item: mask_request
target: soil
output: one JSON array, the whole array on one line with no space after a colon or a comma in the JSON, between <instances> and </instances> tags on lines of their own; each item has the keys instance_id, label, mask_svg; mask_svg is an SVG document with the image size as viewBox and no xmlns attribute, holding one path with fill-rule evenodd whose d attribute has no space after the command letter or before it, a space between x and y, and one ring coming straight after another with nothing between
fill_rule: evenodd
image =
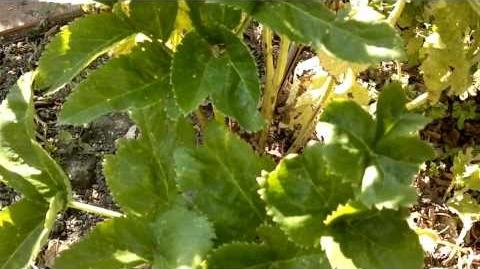
<instances>
[{"instance_id":1,"label":"soil","mask_svg":"<svg viewBox=\"0 0 480 269\"><path fill-rule=\"evenodd\" d=\"M111 209L119 210L109 193L102 172L102 161L105 155L115 153L115 142L118 138L135 135L135 127L126 114L114 114L103 117L86 126L79 127L69 126L61 126L57 124L57 115L70 91L92 70L102 65L108 59L100 58L62 90L53 96L45 97L38 93L35 98L35 105L38 115L37 139L54 157L71 177L75 200ZM451 169L453 152L470 147L477 147L480 143L480 120L467 120L463 129L458 128L457 121L452 114L452 108L455 102L476 102L480 114L480 95L464 101L444 96L440 101L445 107L444 115L427 126L421 133L423 139L434 144L440 155L437 159L426 164L425 168L416 176L414 183L418 190L418 203L411 209L417 226L437 231L442 240L454 243L461 229L461 223L457 216L446 207L443 198L452 178ZM0 41L0 101L4 99L9 89L20 75L35 68L39 57L46 43L59 30L59 25L37 29L21 39L13 42ZM80 238L103 218L69 209L59 217L48 244L38 258L36 266L40 268L48 268L57 254ZM455 253L450 246L441 246L426 254L426 268L454 268L467 259L466 255ZM270 134L270 154L283 155L292 142L292 134L285 129L279 127L281 119L276 119ZM476 259L480 249L480 225L475 225L465 239L466 247L474 254L470 264L475 268L480 267L480 259ZM362 79L366 81L373 80L381 86L393 71L389 64L370 69L362 74ZM257 37L258 28L252 26L247 33L246 37L249 45L261 66L261 44ZM0 208L19 200L20 196L7 186L0 184ZM407 70L416 89L422 89L422 81L416 69ZM285 100L285 92L280 92L277 114L281 115L282 104ZM307 48L300 57L307 58L313 54ZM211 109L207 106L204 111L207 117L211 117ZM241 135L252 141L254 137L245 133Z\"/></svg>"},{"instance_id":2,"label":"soil","mask_svg":"<svg viewBox=\"0 0 480 269\"><path fill-rule=\"evenodd\" d=\"M57 125L57 115L70 90L92 70L102 65L108 59L102 58L96 61L69 84L55 95L47 97L38 92L34 98L38 117L37 124L37 139L50 154L54 157L67 173L71 180L75 200L110 209L118 210L118 206L114 202L109 194L102 172L102 162L105 154L112 154L115 150L115 141L127 134L131 135L133 124L126 114L114 114L103 117L84 127L64 126ZM41 53L45 45L58 30L58 25L37 29L18 41L12 42L0 41L0 101L4 99L9 89L23 73L30 71L36 68ZM38 259L36 266L40 269L51 266L54 258L59 252L78 240L84 234L103 218L70 209L59 217L53 230L48 244ZM10 205L21 198L14 190L0 183L0 208Z\"/></svg>"}]
</instances>

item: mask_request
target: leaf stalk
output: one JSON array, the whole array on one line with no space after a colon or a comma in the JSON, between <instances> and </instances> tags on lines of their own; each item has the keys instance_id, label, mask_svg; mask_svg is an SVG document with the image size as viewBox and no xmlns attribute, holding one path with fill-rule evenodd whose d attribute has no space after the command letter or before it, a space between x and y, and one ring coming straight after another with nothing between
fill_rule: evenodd
<instances>
[{"instance_id":1,"label":"leaf stalk","mask_svg":"<svg viewBox=\"0 0 480 269\"><path fill-rule=\"evenodd\" d=\"M103 217L110 218L116 218L124 216L122 213L104 208L91 205L76 201L71 201L68 203L68 207L89 213L95 214Z\"/></svg>"},{"instance_id":2,"label":"leaf stalk","mask_svg":"<svg viewBox=\"0 0 480 269\"><path fill-rule=\"evenodd\" d=\"M278 93L280 89L287 70L291 41L285 36L281 36L279 56L278 56L276 69L274 66L273 61L273 47L272 43L273 35L272 31L268 28L264 28L263 38L265 46L266 75L264 95L262 102L262 113L267 123L267 125L261 134L259 142L260 150L263 151L267 140L270 125L272 120Z\"/></svg>"},{"instance_id":3,"label":"leaf stalk","mask_svg":"<svg viewBox=\"0 0 480 269\"><path fill-rule=\"evenodd\" d=\"M395 26L402 13L404 9L406 4L406 0L397 0L393 10L392 11L389 15L387 19L387 21L390 25Z\"/></svg>"}]
</instances>

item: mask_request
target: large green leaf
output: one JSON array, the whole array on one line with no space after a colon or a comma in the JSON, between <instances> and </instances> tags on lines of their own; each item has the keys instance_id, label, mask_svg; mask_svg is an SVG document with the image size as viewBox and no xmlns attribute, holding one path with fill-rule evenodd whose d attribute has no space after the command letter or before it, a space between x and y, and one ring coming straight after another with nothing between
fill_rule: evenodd
<instances>
[{"instance_id":1,"label":"large green leaf","mask_svg":"<svg viewBox=\"0 0 480 269\"><path fill-rule=\"evenodd\" d=\"M393 27L385 22L362 22L336 16L320 0L302 1L285 1L222 1L232 6L240 8L250 14L256 19L294 41L310 44L319 49L325 49L339 58L349 61L367 63L374 63L382 60L395 59L403 56L403 47L401 38L396 33Z\"/></svg>"},{"instance_id":2,"label":"large green leaf","mask_svg":"<svg viewBox=\"0 0 480 269\"><path fill-rule=\"evenodd\" d=\"M169 77L170 63L171 59L167 52L157 43L149 43L147 42L137 47L131 54L122 56L112 60L103 67L93 73L75 89L66 102L60 115L60 121L64 123L75 124L84 124L104 114L114 111L119 111L134 108L140 108L155 103L167 97L170 90Z\"/></svg>"},{"instance_id":3,"label":"large green leaf","mask_svg":"<svg viewBox=\"0 0 480 269\"><path fill-rule=\"evenodd\" d=\"M0 107L0 175L6 183L14 188L30 199L38 201L52 197L60 193L65 204L70 198L70 184L68 178L60 167L36 141L34 122L34 113L33 94L31 86L34 77L34 73L27 73L20 78L15 86L12 87L6 99Z\"/></svg>"},{"instance_id":4,"label":"large green leaf","mask_svg":"<svg viewBox=\"0 0 480 269\"><path fill-rule=\"evenodd\" d=\"M152 264L154 268L187 268L202 260L201 256L211 248L214 235L213 229L206 218L181 207L175 206L170 209L155 216L144 218L138 218L131 216L124 218L115 218L99 224L93 231L82 240L64 252L55 260L55 269L69 269L77 268L81 264L81 268L101 269L135 268L143 264Z\"/></svg>"},{"instance_id":5,"label":"large green leaf","mask_svg":"<svg viewBox=\"0 0 480 269\"><path fill-rule=\"evenodd\" d=\"M261 196L267 203L268 212L273 215L273 220L278 223L291 239L299 244L307 246L314 246L320 244L320 238L325 232L325 226L324 221L329 214L336 209L339 204L345 203L354 197L352 183L343 179L341 170L337 171L329 165L322 145L318 144L306 149L302 155L290 155L283 159L274 171L269 174L266 178L261 191ZM336 155L353 161L352 163L359 162L355 158L356 153L343 150L338 147L335 151L331 150L329 156Z\"/></svg>"},{"instance_id":6,"label":"large green leaf","mask_svg":"<svg viewBox=\"0 0 480 269\"><path fill-rule=\"evenodd\" d=\"M226 244L221 246L213 252L207 261L209 268L228 269L271 269L275 268L290 269L295 269L299 268L306 269L329 269L328 263L320 249L306 251L298 247L290 241L278 228L269 226L262 226L259 230L259 235L263 243L249 243L237 242Z\"/></svg>"},{"instance_id":7,"label":"large green leaf","mask_svg":"<svg viewBox=\"0 0 480 269\"><path fill-rule=\"evenodd\" d=\"M176 147L184 146L192 147L195 139L192 125L185 118L174 121L167 118L166 113L161 105L156 105L132 112L132 117L141 129L142 134L139 140L123 140L118 143L116 155L107 156L105 161L104 170L107 182L114 198L128 214L141 215L157 212L160 208L168 206L174 202L178 191L176 187L173 155Z\"/></svg>"},{"instance_id":8,"label":"large green leaf","mask_svg":"<svg viewBox=\"0 0 480 269\"><path fill-rule=\"evenodd\" d=\"M52 229L58 213L63 209L64 205L62 198L57 196L50 199L50 206L38 204L26 199L20 201L11 206L4 209L0 212L0 249L0 269L21 268L28 268L34 260L48 239L49 234Z\"/></svg>"},{"instance_id":9,"label":"large green leaf","mask_svg":"<svg viewBox=\"0 0 480 269\"><path fill-rule=\"evenodd\" d=\"M237 120L241 126L250 131L257 131L263 127L264 122L257 108L260 96L260 85L255 62L244 43L230 31L220 27L215 27L215 36L210 38L210 42L215 41L215 44L210 44L195 31L187 34L174 56L172 72L172 81L175 94L179 105L185 113L195 110L207 96L211 96L215 105L225 114Z\"/></svg>"},{"instance_id":10,"label":"large green leaf","mask_svg":"<svg viewBox=\"0 0 480 269\"><path fill-rule=\"evenodd\" d=\"M341 218L333 223L330 230L334 240L339 243L342 254L351 259L357 268L380 269L388 269L392 268L401 269L408 269L423 268L423 252L418 237L415 232L410 229L402 213L390 210L377 211L364 211L360 213L348 215Z\"/></svg>"},{"instance_id":11,"label":"large green leaf","mask_svg":"<svg viewBox=\"0 0 480 269\"><path fill-rule=\"evenodd\" d=\"M156 254L154 265L154 269L181 268L198 268L203 259L204 255L210 250L213 245L212 240L215 236L213 228L206 218L192 211L179 207L175 207L170 210L158 216L158 217L153 225L157 242Z\"/></svg>"},{"instance_id":12,"label":"large green leaf","mask_svg":"<svg viewBox=\"0 0 480 269\"><path fill-rule=\"evenodd\" d=\"M340 145L344 147L356 148L364 154L363 172L362 192L359 196L363 203L369 207L373 205L379 208L397 208L401 206L407 206L414 202L416 198L415 190L410 186L412 177L418 170L420 164L434 156L433 150L427 143L420 140L415 132L426 124L428 120L419 115L408 113L405 108L406 98L400 86L396 84L392 84L384 89L380 95L377 107L377 118L375 122L360 106L351 101L335 102L326 108L321 117L322 122L317 125L317 134L329 145ZM354 183L358 181L357 177L352 179Z\"/></svg>"},{"instance_id":13,"label":"large green leaf","mask_svg":"<svg viewBox=\"0 0 480 269\"><path fill-rule=\"evenodd\" d=\"M152 231L148 224L145 220L130 218L115 218L97 225L93 231L78 243L74 245L69 249L61 253L60 257L56 259L54 268L59 269L74 269L78 268L103 269L133 268L145 263L149 260L153 260L153 251L155 244Z\"/></svg>"},{"instance_id":14,"label":"large green leaf","mask_svg":"<svg viewBox=\"0 0 480 269\"><path fill-rule=\"evenodd\" d=\"M271 159L257 156L250 145L234 135L226 131L224 127L211 123L206 130L203 146L197 149L179 149L175 155L177 174L177 181L186 199L192 202L199 209L214 223L218 239L225 242L234 239L250 239L254 236L255 228L264 221L265 215L264 208L257 194L257 186L256 179L262 169L269 170L273 165Z\"/></svg>"},{"instance_id":15,"label":"large green leaf","mask_svg":"<svg viewBox=\"0 0 480 269\"><path fill-rule=\"evenodd\" d=\"M46 48L39 61L38 75L36 78L36 84L39 88L51 91L55 91L61 88L99 56L109 50L112 46L134 33L134 30L128 25L111 13L105 13L97 15L90 15L77 20L70 25L63 28L61 32L57 35L53 39Z\"/></svg>"},{"instance_id":16,"label":"large green leaf","mask_svg":"<svg viewBox=\"0 0 480 269\"><path fill-rule=\"evenodd\" d=\"M154 1L134 0L129 3L129 9L128 14L132 23L139 31L143 32L155 40L159 39L166 42L170 36L173 29L174 29L178 6L178 1Z\"/></svg>"}]
</instances>

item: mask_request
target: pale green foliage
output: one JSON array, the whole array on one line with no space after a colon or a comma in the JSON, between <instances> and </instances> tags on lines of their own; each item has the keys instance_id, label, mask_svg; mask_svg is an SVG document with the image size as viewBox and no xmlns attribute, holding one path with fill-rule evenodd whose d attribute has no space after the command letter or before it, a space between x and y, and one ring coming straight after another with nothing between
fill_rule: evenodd
<instances>
[{"instance_id":1,"label":"pale green foliage","mask_svg":"<svg viewBox=\"0 0 480 269\"><path fill-rule=\"evenodd\" d=\"M451 183L451 185L446 194L447 195L449 190L454 190L452 197L448 199L447 204L450 210L457 214L463 224L462 232L459 238L461 241L465 235L471 228L474 222L480 221L480 205L472 195L466 192L471 190L476 191L480 191L480 165L472 163L476 160L478 160L478 156L473 156L473 148L467 148L465 152L459 152L454 158L451 170L454 177Z\"/></svg>"},{"instance_id":2,"label":"pale green foliage","mask_svg":"<svg viewBox=\"0 0 480 269\"><path fill-rule=\"evenodd\" d=\"M449 94L460 95L467 93L472 82L471 68L478 63L477 51L477 47L479 43L478 35L479 23L478 17L467 1L434 1L428 7L428 14L433 17L433 24L430 33L425 39L421 53L422 62L421 68L427 89L430 93L431 99L437 101L442 91L449 88Z\"/></svg>"},{"instance_id":3,"label":"pale green foliage","mask_svg":"<svg viewBox=\"0 0 480 269\"><path fill-rule=\"evenodd\" d=\"M465 153L461 151L454 157L453 164L451 170L453 174L454 178L452 182L453 186L458 190L474 190L476 191L480 190L480 165L472 163L476 160L478 160L479 156L473 156L473 148L467 148Z\"/></svg>"}]
</instances>

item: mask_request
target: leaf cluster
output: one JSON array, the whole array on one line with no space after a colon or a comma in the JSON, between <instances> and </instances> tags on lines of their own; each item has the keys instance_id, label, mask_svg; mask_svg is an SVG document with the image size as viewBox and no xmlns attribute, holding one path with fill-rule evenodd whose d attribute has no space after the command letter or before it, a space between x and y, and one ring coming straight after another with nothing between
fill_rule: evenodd
<instances>
[{"instance_id":1,"label":"leaf cluster","mask_svg":"<svg viewBox=\"0 0 480 269\"><path fill-rule=\"evenodd\" d=\"M93 72L75 88L64 105L60 115L60 123L78 125L87 123L109 112L127 111L142 133L138 139L119 141L116 154L105 157L104 172L111 194L122 210L122 216L103 221L88 235L57 258L54 268L134 268L146 264L157 268L348 268L422 268L423 258L417 236L405 223L405 208L415 201L415 193L409 183L421 163L433 157L433 149L417 137L416 132L428 122L424 117L406 111L406 96L399 85L393 84L385 88L379 98L375 118L353 101L335 101L325 108L316 127L320 143L307 147L303 153L285 156L277 165L268 157L257 153L249 144L221 124L210 122L203 126L199 145L190 116L203 103L210 102L217 111L235 121L247 132L261 131L266 122L257 109L261 96L261 80L252 54L240 36L245 20L253 19L296 42L312 46L347 62L366 64L398 58L403 55L401 38L387 22L369 22L334 14L320 1L282 1L268 2L246 1L131 1L99 1L111 6L111 11L84 17L63 28L47 47L40 60L38 70L21 77L0 108L0 179L23 194L23 200L0 211L0 241L9 243L0 245L0 268L25 268L30 265L46 241L57 216L73 203L69 180L63 171L35 140L33 93L32 86L49 94L59 89L100 56L109 53L112 57L105 65Z\"/></svg>"}]
</instances>

